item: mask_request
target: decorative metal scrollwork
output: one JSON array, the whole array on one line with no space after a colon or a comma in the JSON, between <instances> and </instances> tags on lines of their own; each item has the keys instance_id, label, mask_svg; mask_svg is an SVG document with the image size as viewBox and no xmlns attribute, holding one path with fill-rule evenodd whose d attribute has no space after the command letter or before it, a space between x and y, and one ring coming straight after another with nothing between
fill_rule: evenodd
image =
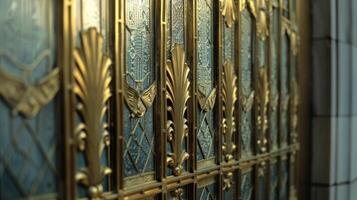
<instances>
[{"instance_id":1,"label":"decorative metal scrollwork","mask_svg":"<svg viewBox=\"0 0 357 200\"><path fill-rule=\"evenodd\" d=\"M223 152L224 156L226 162L233 160L233 154L236 148L233 139L233 135L236 130L235 118L234 116L235 104L237 100L237 77L233 65L230 61L226 61L223 67L224 71L223 72L223 82L222 86L223 86L222 92L223 102L223 119L222 123L223 129L224 141L222 147Z\"/></svg>"},{"instance_id":2,"label":"decorative metal scrollwork","mask_svg":"<svg viewBox=\"0 0 357 200\"><path fill-rule=\"evenodd\" d=\"M198 91L198 102L200 107L203 111L207 112L213 109L214 105L215 105L216 97L216 88L214 88L214 90L213 88L208 96L206 96L199 88Z\"/></svg>"},{"instance_id":3,"label":"decorative metal scrollwork","mask_svg":"<svg viewBox=\"0 0 357 200\"><path fill-rule=\"evenodd\" d=\"M257 19L257 35L260 39L264 41L269 34L268 23L268 17L267 15L268 9L266 5L266 0L258 0L257 8L258 12L256 17Z\"/></svg>"},{"instance_id":4,"label":"decorative metal scrollwork","mask_svg":"<svg viewBox=\"0 0 357 200\"><path fill-rule=\"evenodd\" d=\"M82 122L76 127L76 135L78 139L78 147L80 151L83 151L86 159L86 167L80 170L76 175L76 180L88 187L91 199L99 199L103 191L102 183L105 176L113 172L109 167L101 165L101 156L104 149L110 145L109 131L107 130L108 126L104 121L105 114L107 110L107 103L111 95L110 87L111 77L110 71L111 59L102 53L103 45L103 36L94 28L90 28L86 31L82 32L81 36L82 42L82 49L77 48L73 54L76 65L73 72L75 80L74 91L78 100L77 110Z\"/></svg>"},{"instance_id":5,"label":"decorative metal scrollwork","mask_svg":"<svg viewBox=\"0 0 357 200\"><path fill-rule=\"evenodd\" d=\"M257 94L256 98L257 106L257 119L256 123L257 123L258 138L257 142L260 152L261 153L265 153L267 149L266 144L267 146L266 132L268 125L267 113L269 100L269 85L267 71L266 67L262 67L258 69L258 77L256 90Z\"/></svg>"},{"instance_id":6,"label":"decorative metal scrollwork","mask_svg":"<svg viewBox=\"0 0 357 200\"><path fill-rule=\"evenodd\" d=\"M179 188L175 189L172 193L173 200L182 200L183 198L184 190L182 188Z\"/></svg>"},{"instance_id":7,"label":"decorative metal scrollwork","mask_svg":"<svg viewBox=\"0 0 357 200\"><path fill-rule=\"evenodd\" d=\"M291 50L294 56L296 56L298 54L299 48L300 39L298 34L294 31L291 31L289 35L290 35L291 45Z\"/></svg>"},{"instance_id":8,"label":"decorative metal scrollwork","mask_svg":"<svg viewBox=\"0 0 357 200\"><path fill-rule=\"evenodd\" d=\"M236 19L234 8L234 4L233 0L219 0L221 1L222 9L221 7L222 12L222 16L226 17L225 18L225 22L228 28L232 27L233 24Z\"/></svg>"},{"instance_id":9,"label":"decorative metal scrollwork","mask_svg":"<svg viewBox=\"0 0 357 200\"><path fill-rule=\"evenodd\" d=\"M223 187L222 189L227 191L231 189L233 184L233 173L231 172L227 172L223 174Z\"/></svg>"},{"instance_id":10,"label":"decorative metal scrollwork","mask_svg":"<svg viewBox=\"0 0 357 200\"><path fill-rule=\"evenodd\" d=\"M189 92L190 82L188 77L189 73L189 68L185 62L185 53L182 45L175 44L172 54L172 61L168 61L166 68L167 78L166 83L167 91L166 98L168 102L168 108L170 120L167 121L168 141L172 144L173 148L173 153L168 154L167 161L168 166L173 169L173 173L176 177L181 174L183 170L183 165L184 161L188 159L189 155L183 147L183 145L188 134L188 128L186 116L187 108L187 102L190 97Z\"/></svg>"},{"instance_id":11,"label":"decorative metal scrollwork","mask_svg":"<svg viewBox=\"0 0 357 200\"><path fill-rule=\"evenodd\" d=\"M256 8L254 0L241 0L240 3L240 12L242 12L248 5L248 8L254 17L258 16L257 15Z\"/></svg>"},{"instance_id":12,"label":"decorative metal scrollwork","mask_svg":"<svg viewBox=\"0 0 357 200\"><path fill-rule=\"evenodd\" d=\"M39 81L34 85L29 85L25 83L25 81L10 74L0 69L0 78L1 82L0 87L0 94L4 99L12 108L12 112L15 116L19 113L23 115L27 118L32 118L36 116L43 106L47 105L50 101L54 98L58 91L60 86L59 75L59 68L53 69L49 74Z\"/></svg>"},{"instance_id":13,"label":"decorative metal scrollwork","mask_svg":"<svg viewBox=\"0 0 357 200\"><path fill-rule=\"evenodd\" d=\"M150 85L141 95L138 91L131 87L126 82L125 89L125 100L128 106L132 113L133 118L134 117L143 117L148 109L151 107L154 101L155 97L157 93L157 85L155 81L152 85Z\"/></svg>"}]
</instances>

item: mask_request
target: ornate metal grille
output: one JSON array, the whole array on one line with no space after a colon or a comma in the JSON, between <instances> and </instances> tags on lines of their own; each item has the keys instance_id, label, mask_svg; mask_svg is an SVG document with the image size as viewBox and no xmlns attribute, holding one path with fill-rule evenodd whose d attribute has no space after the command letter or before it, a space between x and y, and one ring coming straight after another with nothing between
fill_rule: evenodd
<instances>
[{"instance_id":1,"label":"ornate metal grille","mask_svg":"<svg viewBox=\"0 0 357 200\"><path fill-rule=\"evenodd\" d=\"M0 121L0 198L115 199L267 199L296 199L296 156L299 149L298 131L299 87L298 66L299 40L295 1L289 0L154 0L101 1L97 0L71 0L51 1L5 0L0 3ZM54 97L60 89L60 96Z\"/></svg>"}]
</instances>

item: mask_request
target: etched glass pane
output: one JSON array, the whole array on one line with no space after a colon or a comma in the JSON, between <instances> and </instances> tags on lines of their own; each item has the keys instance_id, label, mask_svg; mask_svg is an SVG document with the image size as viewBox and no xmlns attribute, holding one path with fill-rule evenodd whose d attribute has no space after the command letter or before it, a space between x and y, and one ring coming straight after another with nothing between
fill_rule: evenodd
<instances>
[{"instance_id":1,"label":"etched glass pane","mask_svg":"<svg viewBox=\"0 0 357 200\"><path fill-rule=\"evenodd\" d=\"M142 101L141 98L150 87L154 85L153 58L153 24L150 0L129 0L126 4L126 79L128 86L138 94L135 98L139 98L138 101ZM154 141L153 118L153 107L144 107L144 102L138 103L138 108L142 107L144 109L136 110L128 106L126 106L124 113L125 148L124 153L124 172L125 176L131 176L153 171L154 167Z\"/></svg>"},{"instance_id":2,"label":"etched glass pane","mask_svg":"<svg viewBox=\"0 0 357 200\"><path fill-rule=\"evenodd\" d=\"M3 98L0 99L0 199L30 199L39 196L48 199L55 199L59 191L60 173L57 163L61 161L59 138L61 136L60 127L59 105L56 100L49 99L49 103L42 106L38 98L48 98L43 90L51 88L49 81L56 77L50 76L54 69L56 58L55 24L57 21L55 17L55 10L59 5L53 0L1 0L0 5L0 73L1 85L5 84L4 88L0 88L0 93ZM28 110L35 110L38 105L39 111L28 116Z\"/></svg>"},{"instance_id":3,"label":"etched glass pane","mask_svg":"<svg viewBox=\"0 0 357 200\"><path fill-rule=\"evenodd\" d=\"M259 176L258 181L258 185L259 189L258 189L259 191L258 196L258 200L262 200L266 199L265 192L265 177L266 176L263 175Z\"/></svg>"},{"instance_id":4,"label":"etched glass pane","mask_svg":"<svg viewBox=\"0 0 357 200\"><path fill-rule=\"evenodd\" d=\"M230 190L225 190L224 193L224 199L226 200L230 200L234 199L233 196L233 188L228 189Z\"/></svg>"},{"instance_id":5,"label":"etched glass pane","mask_svg":"<svg viewBox=\"0 0 357 200\"><path fill-rule=\"evenodd\" d=\"M288 198L288 188L289 190L288 181L289 172L288 169L288 162L287 160L283 160L280 164L281 164L281 169L280 176L281 182L279 194L280 198L278 199L283 200L287 200Z\"/></svg>"},{"instance_id":6,"label":"etched glass pane","mask_svg":"<svg viewBox=\"0 0 357 200\"><path fill-rule=\"evenodd\" d=\"M288 131L288 111L289 93L288 89L289 85L289 79L288 75L289 65L289 40L287 35L283 38L282 45L282 50L280 76L280 93L281 102L280 123L281 139L282 145L286 145L287 143Z\"/></svg>"},{"instance_id":7,"label":"etched glass pane","mask_svg":"<svg viewBox=\"0 0 357 200\"><path fill-rule=\"evenodd\" d=\"M217 199L216 189L215 191L216 184L214 183L203 187L198 188L197 194L197 198L195 199L202 200L213 200Z\"/></svg>"},{"instance_id":8,"label":"etched glass pane","mask_svg":"<svg viewBox=\"0 0 357 200\"><path fill-rule=\"evenodd\" d=\"M276 163L275 163L271 165L270 170L270 199L277 199L278 195L277 197L278 191L278 167Z\"/></svg>"},{"instance_id":9,"label":"etched glass pane","mask_svg":"<svg viewBox=\"0 0 357 200\"><path fill-rule=\"evenodd\" d=\"M278 113L277 111L279 91L278 90L278 58L279 53L278 48L280 35L279 26L279 10L275 8L274 7L271 23L272 30L271 37L271 56L270 79L270 89L271 95L270 93L271 100L270 98L271 104L271 111L269 115L270 121L269 119L270 127L269 125L270 133L270 138L272 146L272 150L276 150L278 147L277 141L278 131Z\"/></svg>"},{"instance_id":10,"label":"etched glass pane","mask_svg":"<svg viewBox=\"0 0 357 200\"><path fill-rule=\"evenodd\" d=\"M76 21L77 34L90 28L93 27L97 28L97 29L103 36L106 39L108 35L109 29L109 0L77 0L76 9L77 14ZM108 47L109 41L110 40L106 40L104 44L104 50L109 51ZM80 37L77 37L77 44L79 47L80 43Z\"/></svg>"},{"instance_id":11,"label":"etched glass pane","mask_svg":"<svg viewBox=\"0 0 357 200\"><path fill-rule=\"evenodd\" d=\"M213 23L212 0L197 0L197 29L198 33L197 50L198 57L197 66L197 82L198 88L203 95L207 98L213 89L213 79L214 75L213 62L213 28L212 30ZM198 122L197 149L197 159L200 160L208 158L214 156L214 140L215 130L213 126L214 123L214 119L212 110L206 111L200 109L197 117Z\"/></svg>"},{"instance_id":12,"label":"etched glass pane","mask_svg":"<svg viewBox=\"0 0 357 200\"><path fill-rule=\"evenodd\" d=\"M185 18L186 4L185 0L171 0L167 2L167 49L168 57L171 58L171 52L174 46L174 44L185 44L184 40L185 30Z\"/></svg>"},{"instance_id":13,"label":"etched glass pane","mask_svg":"<svg viewBox=\"0 0 357 200\"><path fill-rule=\"evenodd\" d=\"M90 27L100 27L100 1L98 0L82 0L82 10L83 28L86 29Z\"/></svg>"},{"instance_id":14,"label":"etched glass pane","mask_svg":"<svg viewBox=\"0 0 357 200\"><path fill-rule=\"evenodd\" d=\"M233 64L234 62L234 35L235 27L233 24L231 28L230 28L225 25L224 24L224 29L223 46L224 44L223 53L223 57L224 61L230 60Z\"/></svg>"},{"instance_id":15,"label":"etched glass pane","mask_svg":"<svg viewBox=\"0 0 357 200\"><path fill-rule=\"evenodd\" d=\"M253 90L252 85L252 78L253 54L253 27L253 23L252 16L246 8L242 13L241 20L241 45L240 50L241 70L239 75L240 77L241 99L243 99L240 104L241 111L240 114L240 127L241 147L242 157L246 157L252 154L251 149L252 123L252 113L250 104L252 104L254 99L251 95Z\"/></svg>"},{"instance_id":16,"label":"etched glass pane","mask_svg":"<svg viewBox=\"0 0 357 200\"><path fill-rule=\"evenodd\" d=\"M241 200L249 200L253 199L253 179L251 171L246 173L242 174L241 178L240 187L240 193L239 195Z\"/></svg>"}]
</instances>

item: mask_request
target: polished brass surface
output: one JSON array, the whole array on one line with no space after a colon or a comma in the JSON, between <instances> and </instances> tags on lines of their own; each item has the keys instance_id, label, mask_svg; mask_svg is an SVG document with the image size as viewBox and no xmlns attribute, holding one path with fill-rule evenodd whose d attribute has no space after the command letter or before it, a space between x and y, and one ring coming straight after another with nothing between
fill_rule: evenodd
<instances>
[{"instance_id":1,"label":"polished brass surface","mask_svg":"<svg viewBox=\"0 0 357 200\"><path fill-rule=\"evenodd\" d=\"M208 96L204 96L206 95L199 89L198 90L198 102L200 107L203 111L207 112L213 109L213 108L215 104L217 94L216 93L216 88L215 88L213 89L212 89Z\"/></svg>"},{"instance_id":2,"label":"polished brass surface","mask_svg":"<svg viewBox=\"0 0 357 200\"><path fill-rule=\"evenodd\" d=\"M167 88L167 93L166 97L168 102L168 109L169 115L171 119L167 121L167 128L168 136L167 140L172 144L173 148L173 153L168 155L166 162L176 176L181 175L184 169L184 163L190 156L183 147L184 142L188 135L188 129L186 113L187 111L187 103L190 97L189 91L190 83L188 76L190 71L185 61L185 53L182 45L175 44L172 54L172 61L168 61L166 66L167 76L166 84Z\"/></svg>"},{"instance_id":3,"label":"polished brass surface","mask_svg":"<svg viewBox=\"0 0 357 200\"><path fill-rule=\"evenodd\" d=\"M0 68L0 78L1 82L0 87L0 96L4 98L7 103L12 107L12 114L17 116L18 112L27 118L32 118L36 116L43 106L47 105L55 96L60 88L59 73L59 68L54 69L47 75L40 80L34 85L29 85L23 80L8 73Z\"/></svg>"},{"instance_id":4,"label":"polished brass surface","mask_svg":"<svg viewBox=\"0 0 357 200\"><path fill-rule=\"evenodd\" d=\"M257 97L256 95L257 115L256 126L257 128L258 138L257 142L260 154L261 153L265 153L267 150L267 142L266 133L268 126L268 116L267 116L269 100L269 84L268 80L267 69L263 67L261 67L258 72L257 89L256 87Z\"/></svg>"},{"instance_id":5,"label":"polished brass surface","mask_svg":"<svg viewBox=\"0 0 357 200\"><path fill-rule=\"evenodd\" d=\"M236 18L234 4L234 0L219 0L221 1L222 9L222 16L224 16L226 25L229 27L232 27L232 24L235 22Z\"/></svg>"},{"instance_id":6,"label":"polished brass surface","mask_svg":"<svg viewBox=\"0 0 357 200\"><path fill-rule=\"evenodd\" d=\"M222 145L222 149L224 156L225 162L230 162L233 158L234 151L236 150L236 145L233 138L236 131L236 123L234 113L236 105L235 105L238 98L237 93L238 88L237 85L237 77L233 65L229 60L224 65L222 92L223 106L223 121L222 119L223 131L224 141Z\"/></svg>"},{"instance_id":7,"label":"polished brass surface","mask_svg":"<svg viewBox=\"0 0 357 200\"><path fill-rule=\"evenodd\" d=\"M131 87L126 83L125 90L125 100L129 108L133 114L133 117L143 117L148 109L151 107L154 101L157 91L157 85L155 81L152 85L150 85L141 95L138 91Z\"/></svg>"},{"instance_id":8,"label":"polished brass surface","mask_svg":"<svg viewBox=\"0 0 357 200\"><path fill-rule=\"evenodd\" d=\"M84 152L86 159L86 167L77 172L76 176L76 180L88 187L91 199L100 199L103 191L102 182L106 175L112 173L112 169L106 166L102 166L100 161L103 150L110 146L110 136L108 130L108 124L103 123L104 118L108 108L107 103L111 95L110 84L111 82L110 67L112 63L109 57L102 52L103 46L103 36L94 28L90 28L81 34L82 48L76 49L73 53L76 66L73 73L75 80L74 92L78 98L77 110L83 121L77 126L76 131L78 149Z\"/></svg>"},{"instance_id":9,"label":"polished brass surface","mask_svg":"<svg viewBox=\"0 0 357 200\"><path fill-rule=\"evenodd\" d=\"M260 39L264 41L268 36L269 35L268 22L268 18L267 11L268 13L267 1L265 0L257 0L258 3L256 4L257 8L256 10L258 11L256 18L257 18L257 34Z\"/></svg>"},{"instance_id":10,"label":"polished brass surface","mask_svg":"<svg viewBox=\"0 0 357 200\"><path fill-rule=\"evenodd\" d=\"M120 1L107 1L107 9L101 8L101 12L109 16L104 20L109 29L83 28L82 0L61 0L61 7L57 9L61 12L58 60L60 68L56 68L34 85L30 85L1 68L0 73L0 94L10 106L14 114L18 113L30 119L60 91L60 96L63 132L59 137L63 144L63 168L64 182L58 199L183 199L187 196L191 199L199 199L199 189L212 187L217 199L231 198L238 199L243 195L249 198L257 198L261 192L258 178L262 177L266 186L270 184L272 175L267 169L276 162L278 172L276 176L279 188L289 187L288 198L295 199L297 194L295 178L296 174L296 159L299 149L299 123L300 101L299 90L301 82L298 76L299 63L293 68L293 59L299 56L300 40L297 17L286 15L282 12L290 12L282 0L224 0L208 2L213 13L211 23L206 26L212 28L210 34L204 35L198 28L199 23L205 22L199 14L200 7L198 1L182 0L147 0L146 5L150 11L153 29L144 26L153 41L151 46L152 60L143 60L144 65L151 62L153 66L152 79L143 90L127 84L127 46L131 39L127 25L128 21L141 18L127 13L128 2L144 7L143 1L136 0ZM135 133L126 131L123 118L126 112L133 118L143 120L151 108L153 121L151 125L154 131L153 170L136 176L125 177L124 170L125 135ZM290 47L287 58L289 62L288 77L288 92L282 96L280 92L281 84L279 74L276 78L278 83L278 94L273 96L269 77L272 57L271 26L273 8L278 10L278 21L279 37L276 46L279 58L284 56L281 47L283 36L288 35ZM240 57L242 53L241 28L244 13L247 9L251 22L250 77L251 89L246 95L242 95L242 86L240 80L242 64ZM197 140L200 126L199 118L200 112L204 114L212 113L212 143L215 148L213 156L202 160L196 158L198 150ZM269 114L274 111L288 111L288 141L274 149L270 145ZM211 82L203 87L198 80L200 63L199 54L206 49L198 46L199 37L205 38L212 49L212 73L209 77ZM242 112L251 114L251 126L252 153L246 156L241 156L240 148L242 132L237 127L244 125L239 119ZM178 44L169 35L168 27L182 32L182 38L174 38L182 43ZM168 13L175 14L182 10L182 17L174 21L168 19ZM260 67L260 53L257 47L263 43L262 53L265 61ZM284 177L282 163L288 162L288 177ZM230 45L232 52L230 57L225 55L223 48ZM278 59L278 72L282 70L282 61ZM247 173L251 175L251 183L248 178L241 176ZM268 196L270 192L266 188L263 195ZM278 113L278 121L284 120ZM227 33L232 41L227 41Z\"/></svg>"}]
</instances>

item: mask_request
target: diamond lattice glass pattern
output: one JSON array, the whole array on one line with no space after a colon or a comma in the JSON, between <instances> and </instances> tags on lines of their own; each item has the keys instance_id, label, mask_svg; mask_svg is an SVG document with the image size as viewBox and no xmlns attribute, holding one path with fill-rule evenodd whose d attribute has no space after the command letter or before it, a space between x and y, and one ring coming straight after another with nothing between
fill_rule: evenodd
<instances>
[{"instance_id":1,"label":"diamond lattice glass pattern","mask_svg":"<svg viewBox=\"0 0 357 200\"><path fill-rule=\"evenodd\" d=\"M51 102L42 108L36 116L28 119L24 118L21 114L12 112L12 109L0 98L0 119L1 123L0 140L0 199L22 199L33 198L40 195L50 198L55 198L58 191L58 187L57 183L60 182L58 167L60 147L58 142L60 134L58 125L59 118L56 101ZM54 24L55 20L54 11L57 6L53 0L34 0L30 1L16 0L2 0L0 3L0 47L0 69L5 72L24 81L28 85L35 85L38 81L49 73L54 67L56 51L56 44L54 30Z\"/></svg>"},{"instance_id":2,"label":"diamond lattice glass pattern","mask_svg":"<svg viewBox=\"0 0 357 200\"><path fill-rule=\"evenodd\" d=\"M127 3L126 36L126 79L129 85L141 94L152 84L154 80L152 58L153 41L152 14L150 8L150 0L129 0ZM131 114L128 108L125 109L124 116L125 145L124 156L124 168L125 176L132 176L146 172L153 171L154 167L154 141L153 118L153 110L151 106L146 112L143 117L136 117Z\"/></svg>"},{"instance_id":3,"label":"diamond lattice glass pattern","mask_svg":"<svg viewBox=\"0 0 357 200\"><path fill-rule=\"evenodd\" d=\"M212 0L198 0L197 5L197 9L198 14L197 23L198 38L197 45L198 56L197 71L197 83L200 90L207 96L208 96L213 88L213 42L212 29L213 23ZM200 110L197 118L198 122L197 149L197 159L200 160L208 158L214 156L214 137L215 131L213 127L213 114L212 110L207 112Z\"/></svg>"}]
</instances>

